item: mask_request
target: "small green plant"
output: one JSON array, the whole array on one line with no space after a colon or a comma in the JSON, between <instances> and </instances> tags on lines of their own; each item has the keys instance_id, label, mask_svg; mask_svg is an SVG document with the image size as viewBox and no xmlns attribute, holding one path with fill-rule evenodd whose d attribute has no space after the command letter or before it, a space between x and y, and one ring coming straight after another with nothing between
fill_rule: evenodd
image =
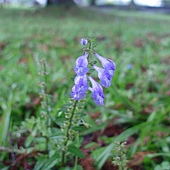
<instances>
[{"instance_id":1,"label":"small green plant","mask_svg":"<svg viewBox=\"0 0 170 170\"><path fill-rule=\"evenodd\" d=\"M6 148L2 147L1 150L9 152L14 155L14 159L15 167L25 166L29 169L29 165L22 165L22 162L17 162L16 154L20 154L23 161L24 162L27 156L37 160L35 166L33 164L35 170L47 170L54 167L61 168L66 167L68 163L71 159L72 163L71 166L74 166L75 170L78 166L78 158L85 158L84 153L80 150L81 142L79 135L79 132L84 129L87 125L83 118L85 114L83 113L83 109L86 103L86 99L88 96L88 90L92 92L92 97L95 103L100 106L104 104L104 94L102 86L106 88L110 86L115 69L115 63L111 60L103 57L96 53L95 48L97 44L94 39L89 39L83 38L80 42L82 45L88 47L83 49L85 53L76 60L76 65L74 68L76 74L74 78L74 87L73 85L72 90L68 95L68 101L63 104L62 108L57 108L58 112L54 113L52 106L52 101L48 89L48 85L47 76L48 76L46 63L44 59L39 59L40 69L39 73L40 77L40 98L41 106L39 109L39 113L37 117L33 117L26 119L26 121L22 122L22 126L13 133L16 137L26 136L25 144L20 148L16 147L15 149L11 148ZM100 84L92 77L95 70L98 74L98 78L100 79ZM101 63L102 68L96 65L98 63L95 59L98 59ZM90 82L93 85L90 88ZM93 60L93 55L95 58ZM48 161L44 160L48 159Z\"/></svg>"},{"instance_id":2,"label":"small green plant","mask_svg":"<svg viewBox=\"0 0 170 170\"><path fill-rule=\"evenodd\" d=\"M72 149L78 147L74 145L73 145L72 141L78 133L75 132L74 128L79 126L80 119L80 115L75 113L80 111L83 107L82 103L83 104L85 104L84 100L82 101L80 106L80 102L86 95L89 89L92 93L92 97L94 100L96 104L100 106L104 104L104 95L102 85L106 88L110 86L115 69L115 63L112 61L101 56L97 54L94 48L95 48L97 44L96 43L94 39L87 39L83 38L80 42L83 46L89 45L88 48L84 48L84 55L79 57L76 61L76 65L74 68L76 75L74 79L74 85L72 89L71 96L73 100L73 103L71 99L70 101L71 105L70 104L67 110L69 111L65 113L65 116L68 120L64 122L64 126L62 126L62 130L63 130L65 135L64 138L63 142L64 144L62 150L62 160L61 162L63 167L65 160L66 154L72 147ZM98 83L90 76L95 70L98 72L98 76L100 80L100 84ZM100 62L103 67L103 68L96 66L97 61L91 59L93 54ZM90 87L88 82L87 80L87 76L90 81L92 85L92 87ZM89 68L89 64L91 68L90 70ZM72 143L69 146L68 143ZM77 154L76 156L80 156L80 153L79 155Z\"/></svg>"},{"instance_id":3,"label":"small green plant","mask_svg":"<svg viewBox=\"0 0 170 170\"><path fill-rule=\"evenodd\" d=\"M164 161L159 165L158 165L153 169L156 170L170 170L170 163L166 161Z\"/></svg>"},{"instance_id":4,"label":"small green plant","mask_svg":"<svg viewBox=\"0 0 170 170\"><path fill-rule=\"evenodd\" d=\"M119 170L127 170L127 164L128 162L126 154L126 149L127 151L126 146L126 142L121 142L123 143L119 142L115 142L115 146L113 150L113 152L115 155L112 162L113 162L113 164L118 166L119 168Z\"/></svg>"}]
</instances>

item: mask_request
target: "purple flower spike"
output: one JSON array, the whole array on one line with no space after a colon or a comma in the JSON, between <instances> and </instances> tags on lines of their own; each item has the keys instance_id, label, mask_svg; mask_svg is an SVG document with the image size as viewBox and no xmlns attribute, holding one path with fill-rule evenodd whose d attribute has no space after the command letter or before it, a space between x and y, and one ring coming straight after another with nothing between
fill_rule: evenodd
<instances>
[{"instance_id":1,"label":"purple flower spike","mask_svg":"<svg viewBox=\"0 0 170 170\"><path fill-rule=\"evenodd\" d=\"M77 85L81 87L83 92L86 92L88 89L88 84L86 75L82 76L76 76L74 80L75 85Z\"/></svg>"},{"instance_id":2,"label":"purple flower spike","mask_svg":"<svg viewBox=\"0 0 170 170\"><path fill-rule=\"evenodd\" d=\"M88 58L88 53L86 52L82 57L81 55L78 59L77 57L76 64L76 65L74 69L77 75L82 76L84 76L88 71L88 66L87 68L88 64L87 56Z\"/></svg>"},{"instance_id":3,"label":"purple flower spike","mask_svg":"<svg viewBox=\"0 0 170 170\"><path fill-rule=\"evenodd\" d=\"M92 89L90 86L89 89L92 93L92 98L93 98L95 103L100 106L104 104L104 95L102 86L98 83L91 77L89 77L89 79L92 84Z\"/></svg>"},{"instance_id":4,"label":"purple flower spike","mask_svg":"<svg viewBox=\"0 0 170 170\"><path fill-rule=\"evenodd\" d=\"M86 44L87 46L88 40L84 38L83 37L80 41L81 44L85 46Z\"/></svg>"},{"instance_id":5,"label":"purple flower spike","mask_svg":"<svg viewBox=\"0 0 170 170\"><path fill-rule=\"evenodd\" d=\"M71 95L74 100L80 100L84 97L86 92L88 89L88 84L86 75L82 76L76 76L74 80L75 85L73 86L72 90Z\"/></svg>"},{"instance_id":6,"label":"purple flower spike","mask_svg":"<svg viewBox=\"0 0 170 170\"><path fill-rule=\"evenodd\" d=\"M100 80L100 84L104 87L106 88L110 86L111 85L112 77L108 74L106 73L104 69L96 66L93 66L94 69L98 72L98 76Z\"/></svg>"},{"instance_id":7,"label":"purple flower spike","mask_svg":"<svg viewBox=\"0 0 170 170\"><path fill-rule=\"evenodd\" d=\"M111 60L103 57L96 53L93 54L100 60L100 61L105 71L105 74L107 74L111 76L111 78L114 74L114 70L116 69L115 63Z\"/></svg>"},{"instance_id":8,"label":"purple flower spike","mask_svg":"<svg viewBox=\"0 0 170 170\"><path fill-rule=\"evenodd\" d=\"M79 85L74 85L72 89L71 95L74 100L81 100L85 95L86 94L81 91L81 87L77 86Z\"/></svg>"}]
</instances>

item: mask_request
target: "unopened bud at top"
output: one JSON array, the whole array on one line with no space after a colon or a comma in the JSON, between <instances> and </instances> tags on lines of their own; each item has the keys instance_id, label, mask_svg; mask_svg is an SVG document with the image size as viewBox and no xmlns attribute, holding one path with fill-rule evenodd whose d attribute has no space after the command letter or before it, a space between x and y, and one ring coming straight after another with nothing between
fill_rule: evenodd
<instances>
[{"instance_id":1,"label":"unopened bud at top","mask_svg":"<svg viewBox=\"0 0 170 170\"><path fill-rule=\"evenodd\" d=\"M83 37L80 41L81 44L85 46L86 44L87 46L88 40L84 38Z\"/></svg>"}]
</instances>

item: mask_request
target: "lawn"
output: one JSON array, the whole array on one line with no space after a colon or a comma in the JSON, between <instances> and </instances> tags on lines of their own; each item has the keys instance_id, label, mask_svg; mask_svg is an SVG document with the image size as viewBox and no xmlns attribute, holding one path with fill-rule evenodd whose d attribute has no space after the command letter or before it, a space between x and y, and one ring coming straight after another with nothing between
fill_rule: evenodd
<instances>
[{"instance_id":1,"label":"lawn","mask_svg":"<svg viewBox=\"0 0 170 170\"><path fill-rule=\"evenodd\" d=\"M89 9L49 7L42 9L30 9L0 8L0 152L0 170L11 169L58 170L106 170L121 169L121 165L126 169L160 170L170 169L170 138L169 134L170 120L170 16L159 14L143 13L139 12L105 11L101 12L95 9ZM71 100L69 95L74 84L73 79L75 74L74 69L76 59L83 54L83 47L80 43L80 38L96 38L97 44L96 51L101 55L114 61L117 67L110 88L104 89L105 101L103 106L96 105L89 92L83 101L79 103L78 124L71 129L65 123L67 119L66 112L73 107L68 104ZM75 132L68 140L62 130L64 126ZM66 141L64 150L62 143ZM48 72L42 76L41 72ZM62 155L66 156L63 162ZM45 96L41 96L45 90Z\"/></svg>"}]
</instances>

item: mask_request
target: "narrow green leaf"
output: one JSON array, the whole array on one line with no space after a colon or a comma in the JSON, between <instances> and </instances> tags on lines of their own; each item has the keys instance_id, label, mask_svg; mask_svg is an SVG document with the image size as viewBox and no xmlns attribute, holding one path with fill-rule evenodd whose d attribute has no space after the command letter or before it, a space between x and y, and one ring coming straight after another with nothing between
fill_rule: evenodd
<instances>
[{"instance_id":1,"label":"narrow green leaf","mask_svg":"<svg viewBox=\"0 0 170 170\"><path fill-rule=\"evenodd\" d=\"M68 151L81 158L85 158L85 155L84 154L79 148L74 145L69 145L68 147Z\"/></svg>"},{"instance_id":2,"label":"narrow green leaf","mask_svg":"<svg viewBox=\"0 0 170 170\"><path fill-rule=\"evenodd\" d=\"M0 170L9 170L10 169L9 165L8 167L5 167Z\"/></svg>"},{"instance_id":3,"label":"narrow green leaf","mask_svg":"<svg viewBox=\"0 0 170 170\"><path fill-rule=\"evenodd\" d=\"M95 142L92 142L88 143L86 146L85 144L85 148L89 148L93 146L97 146L98 144Z\"/></svg>"},{"instance_id":4,"label":"narrow green leaf","mask_svg":"<svg viewBox=\"0 0 170 170\"><path fill-rule=\"evenodd\" d=\"M129 136L131 136L136 133L141 129L145 127L149 124L148 122L144 122L140 124L132 127L133 128L130 128L121 133L118 137L115 138L115 141L122 141L126 140Z\"/></svg>"},{"instance_id":5,"label":"narrow green leaf","mask_svg":"<svg viewBox=\"0 0 170 170\"><path fill-rule=\"evenodd\" d=\"M42 170L50 170L55 166L57 165L59 161L59 156L57 155L59 154L55 155L48 159L48 161L46 158L44 165L41 169ZM37 170L36 168L35 170Z\"/></svg>"},{"instance_id":6,"label":"narrow green leaf","mask_svg":"<svg viewBox=\"0 0 170 170\"><path fill-rule=\"evenodd\" d=\"M72 129L76 131L81 131L87 129L83 126L74 126Z\"/></svg>"},{"instance_id":7,"label":"narrow green leaf","mask_svg":"<svg viewBox=\"0 0 170 170\"><path fill-rule=\"evenodd\" d=\"M41 156L37 159L39 160L37 161L35 166L33 170L40 170L44 165L47 159L47 156Z\"/></svg>"},{"instance_id":8,"label":"narrow green leaf","mask_svg":"<svg viewBox=\"0 0 170 170\"><path fill-rule=\"evenodd\" d=\"M151 158L157 157L161 156L170 157L170 153L157 153L153 154L148 154L147 156Z\"/></svg>"},{"instance_id":9,"label":"narrow green leaf","mask_svg":"<svg viewBox=\"0 0 170 170\"><path fill-rule=\"evenodd\" d=\"M99 155L101 156L98 156L96 160L98 170L99 168L100 170L108 158L111 154L112 151L115 144L113 143L112 143Z\"/></svg>"},{"instance_id":10,"label":"narrow green leaf","mask_svg":"<svg viewBox=\"0 0 170 170\"><path fill-rule=\"evenodd\" d=\"M77 112L76 114L82 117L87 116L85 115L88 115L83 112Z\"/></svg>"},{"instance_id":11,"label":"narrow green leaf","mask_svg":"<svg viewBox=\"0 0 170 170\"><path fill-rule=\"evenodd\" d=\"M8 102L6 105L6 109L5 109L1 119L0 120L0 144L1 146L4 141L5 141L7 134L9 126L10 119L12 106L13 100L13 94L11 93L9 97Z\"/></svg>"},{"instance_id":12,"label":"narrow green leaf","mask_svg":"<svg viewBox=\"0 0 170 170\"><path fill-rule=\"evenodd\" d=\"M25 142L25 146L28 147L30 146L34 139L34 137L30 135L30 136L27 137Z\"/></svg>"},{"instance_id":13,"label":"narrow green leaf","mask_svg":"<svg viewBox=\"0 0 170 170\"><path fill-rule=\"evenodd\" d=\"M156 140L157 141L159 142L160 146L161 147L163 152L166 153L170 153L170 149L168 143L164 140L166 139L162 139L157 137Z\"/></svg>"}]
</instances>

